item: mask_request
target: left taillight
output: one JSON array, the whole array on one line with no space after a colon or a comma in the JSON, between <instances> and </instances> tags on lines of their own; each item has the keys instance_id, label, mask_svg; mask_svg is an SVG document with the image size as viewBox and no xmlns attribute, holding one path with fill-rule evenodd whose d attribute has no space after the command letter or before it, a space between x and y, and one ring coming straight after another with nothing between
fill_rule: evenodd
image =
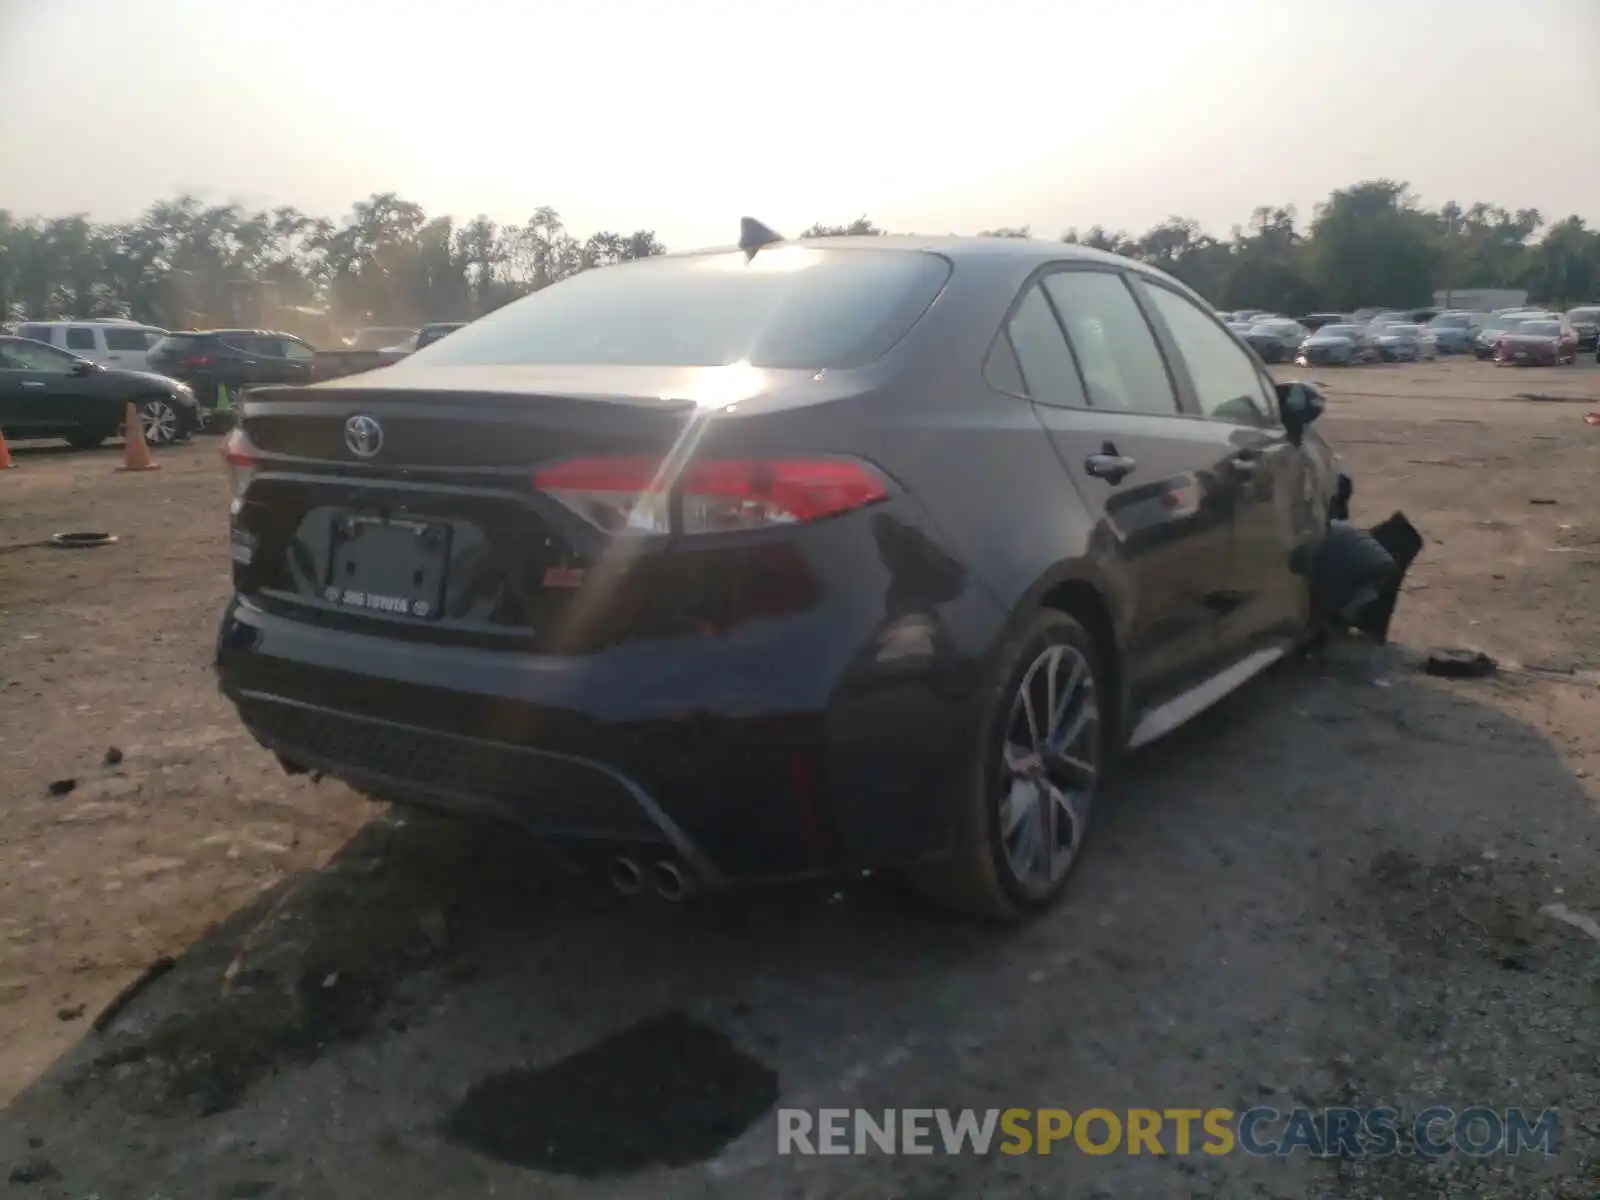
<instances>
[{"instance_id":1,"label":"left taillight","mask_svg":"<svg viewBox=\"0 0 1600 1200\"><path fill-rule=\"evenodd\" d=\"M534 486L598 528L611 532L714 534L804 524L832 517L881 501L891 493L887 479L872 466L854 459L833 457L711 459L692 462L675 474L662 460L643 457L593 457L555 464L534 473Z\"/></svg>"},{"instance_id":2,"label":"left taillight","mask_svg":"<svg viewBox=\"0 0 1600 1200\"><path fill-rule=\"evenodd\" d=\"M236 501L242 498L257 468L256 449L242 428L235 426L227 436L222 449L232 488L232 498Z\"/></svg>"}]
</instances>

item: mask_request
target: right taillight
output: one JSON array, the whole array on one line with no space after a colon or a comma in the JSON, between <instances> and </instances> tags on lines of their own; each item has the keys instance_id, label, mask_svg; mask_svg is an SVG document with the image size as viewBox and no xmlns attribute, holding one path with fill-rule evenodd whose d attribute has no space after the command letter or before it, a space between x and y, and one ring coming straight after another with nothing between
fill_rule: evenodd
<instances>
[{"instance_id":1,"label":"right taillight","mask_svg":"<svg viewBox=\"0 0 1600 1200\"><path fill-rule=\"evenodd\" d=\"M199 355L190 355L183 360L183 365L188 368L199 368L208 366L211 362L210 356L201 354Z\"/></svg>"},{"instance_id":2,"label":"right taillight","mask_svg":"<svg viewBox=\"0 0 1600 1200\"><path fill-rule=\"evenodd\" d=\"M242 428L235 426L228 435L223 446L223 456L230 478L233 500L237 501L243 496L257 468L256 449Z\"/></svg>"},{"instance_id":3,"label":"right taillight","mask_svg":"<svg viewBox=\"0 0 1600 1200\"><path fill-rule=\"evenodd\" d=\"M848 458L818 457L713 459L690 462L675 479L661 460L647 457L599 457L570 460L537 471L533 485L600 529L613 532L708 534L803 524L834 516L886 499L889 494L889 482L870 465Z\"/></svg>"}]
</instances>

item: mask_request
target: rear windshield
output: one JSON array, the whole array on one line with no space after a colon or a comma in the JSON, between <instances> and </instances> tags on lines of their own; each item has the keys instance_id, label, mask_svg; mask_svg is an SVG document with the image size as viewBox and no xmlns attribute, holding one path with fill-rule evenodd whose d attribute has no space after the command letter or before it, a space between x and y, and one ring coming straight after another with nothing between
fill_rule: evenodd
<instances>
[{"instance_id":1,"label":"rear windshield","mask_svg":"<svg viewBox=\"0 0 1600 1200\"><path fill-rule=\"evenodd\" d=\"M1519 322L1514 331L1520 335L1552 337L1560 335L1561 329L1559 322L1542 320Z\"/></svg>"},{"instance_id":2,"label":"rear windshield","mask_svg":"<svg viewBox=\"0 0 1600 1200\"><path fill-rule=\"evenodd\" d=\"M508 365L525 364L719 366L741 363L768 369L844 367L872 361L905 335L937 297L953 269L946 258L918 250L824 249L788 244L763 250L748 262L740 251L652 259L587 271L517 301L419 351L410 361L428 365Z\"/></svg>"}]
</instances>

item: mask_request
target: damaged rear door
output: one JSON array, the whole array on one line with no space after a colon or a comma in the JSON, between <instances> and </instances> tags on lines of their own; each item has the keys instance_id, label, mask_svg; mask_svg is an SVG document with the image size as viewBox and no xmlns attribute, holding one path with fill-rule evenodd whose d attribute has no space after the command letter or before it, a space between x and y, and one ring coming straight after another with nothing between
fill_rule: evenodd
<instances>
[{"instance_id":1,"label":"damaged rear door","mask_svg":"<svg viewBox=\"0 0 1600 1200\"><path fill-rule=\"evenodd\" d=\"M1254 358L1211 316L1188 298L1154 280L1142 279L1139 287L1168 337L1199 413L1208 421L1224 428L1231 451L1223 468L1230 478L1233 513L1225 604L1216 632L1225 654L1236 656L1298 639L1309 625L1310 603L1306 566L1325 519L1314 492L1315 480L1303 451L1291 441L1279 415L1275 389Z\"/></svg>"}]
</instances>

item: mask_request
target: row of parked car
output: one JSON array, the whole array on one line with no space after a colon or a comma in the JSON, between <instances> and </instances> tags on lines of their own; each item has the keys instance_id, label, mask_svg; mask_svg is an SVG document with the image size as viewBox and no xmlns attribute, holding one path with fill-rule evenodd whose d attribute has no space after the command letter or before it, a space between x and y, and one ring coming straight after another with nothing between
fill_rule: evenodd
<instances>
[{"instance_id":1,"label":"row of parked car","mask_svg":"<svg viewBox=\"0 0 1600 1200\"><path fill-rule=\"evenodd\" d=\"M169 331L126 320L23 322L12 335L0 336L0 433L9 440L59 438L86 449L121 433L128 403L134 403L146 441L156 447L182 441L199 431L227 426L224 400L245 388L273 384L300 384L367 371L391 363L461 327L458 322L428 324L418 329L363 330L337 350L321 350L291 333L254 329Z\"/></svg>"},{"instance_id":2,"label":"row of parked car","mask_svg":"<svg viewBox=\"0 0 1600 1200\"><path fill-rule=\"evenodd\" d=\"M1564 365L1574 362L1580 353L1593 351L1600 362L1600 305L1583 305L1561 312L1529 307L1486 312L1429 309L1413 310L1368 309L1350 313L1316 313L1294 318L1250 309L1218 315L1267 362L1294 362L1300 365L1351 365L1373 362L1413 362L1433 360L1443 355L1467 354L1502 365Z\"/></svg>"}]
</instances>

